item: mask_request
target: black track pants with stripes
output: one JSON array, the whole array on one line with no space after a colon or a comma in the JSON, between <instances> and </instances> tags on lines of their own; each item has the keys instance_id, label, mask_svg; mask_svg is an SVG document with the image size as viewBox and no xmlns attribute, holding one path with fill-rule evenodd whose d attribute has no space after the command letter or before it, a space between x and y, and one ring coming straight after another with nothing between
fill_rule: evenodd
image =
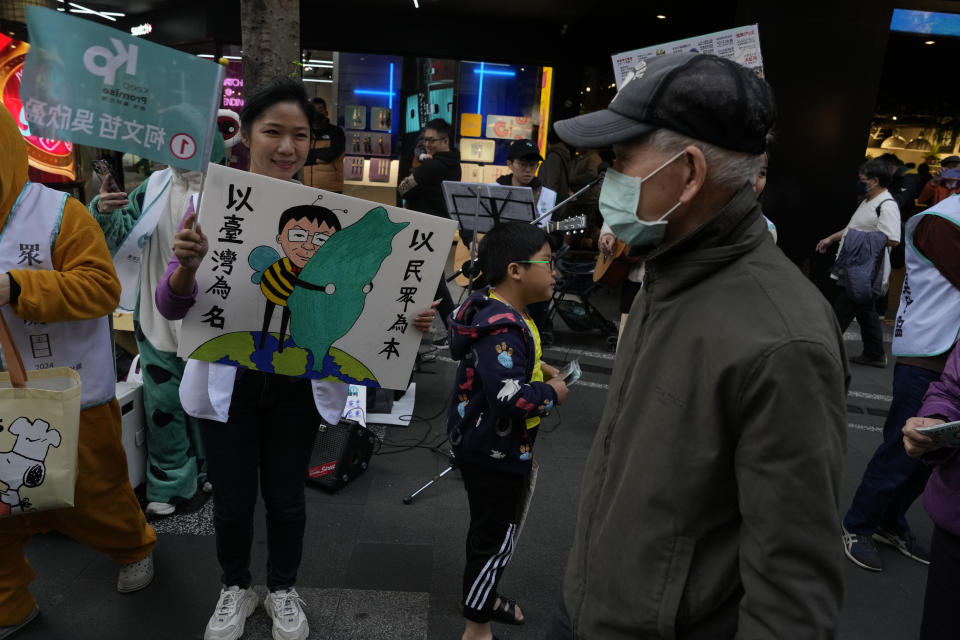
<instances>
[{"instance_id":1,"label":"black track pants with stripes","mask_svg":"<svg viewBox=\"0 0 960 640\"><path fill-rule=\"evenodd\" d=\"M461 462L459 466L468 497L471 517L466 543L466 560L463 578L463 610L465 619L480 623L488 622L497 596L497 586L513 551L516 536L518 507L527 478L523 475L500 472L484 466Z\"/></svg>"}]
</instances>

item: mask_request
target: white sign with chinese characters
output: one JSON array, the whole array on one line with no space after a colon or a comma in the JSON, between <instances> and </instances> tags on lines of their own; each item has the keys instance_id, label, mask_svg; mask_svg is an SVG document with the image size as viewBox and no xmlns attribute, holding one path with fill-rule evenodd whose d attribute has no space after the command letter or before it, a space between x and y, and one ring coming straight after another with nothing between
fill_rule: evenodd
<instances>
[{"instance_id":1,"label":"white sign with chinese characters","mask_svg":"<svg viewBox=\"0 0 960 640\"><path fill-rule=\"evenodd\" d=\"M407 388L422 334L411 324L415 315L432 304L457 224L453 221L210 164L201 198L200 225L209 240L209 250L197 274L198 298L183 322L178 356L287 375L396 389Z\"/></svg>"},{"instance_id":2,"label":"white sign with chinese characters","mask_svg":"<svg viewBox=\"0 0 960 640\"><path fill-rule=\"evenodd\" d=\"M649 58L661 55L694 52L714 55L732 60L755 71L758 75L763 76L763 65L760 46L758 26L755 24L647 47L612 55L612 61L618 91L626 81L633 78L639 64Z\"/></svg>"}]
</instances>

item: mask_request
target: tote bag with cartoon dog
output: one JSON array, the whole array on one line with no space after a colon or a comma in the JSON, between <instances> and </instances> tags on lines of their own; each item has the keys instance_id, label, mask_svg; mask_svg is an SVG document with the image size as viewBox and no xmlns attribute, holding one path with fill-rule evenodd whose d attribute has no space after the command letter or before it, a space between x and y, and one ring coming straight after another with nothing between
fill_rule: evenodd
<instances>
[{"instance_id":1,"label":"tote bag with cartoon dog","mask_svg":"<svg viewBox=\"0 0 960 640\"><path fill-rule=\"evenodd\" d=\"M77 472L79 421L81 401L81 383L79 375L70 368L54 368L25 374L22 362L6 324L0 316L0 343L9 371L0 375L0 518L33 512L73 506Z\"/></svg>"}]
</instances>

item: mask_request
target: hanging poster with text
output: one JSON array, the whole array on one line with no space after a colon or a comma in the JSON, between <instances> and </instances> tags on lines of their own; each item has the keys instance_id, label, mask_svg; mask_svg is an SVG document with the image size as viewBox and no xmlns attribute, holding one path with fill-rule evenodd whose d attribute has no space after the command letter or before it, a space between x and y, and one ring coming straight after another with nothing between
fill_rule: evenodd
<instances>
[{"instance_id":1,"label":"hanging poster with text","mask_svg":"<svg viewBox=\"0 0 960 640\"><path fill-rule=\"evenodd\" d=\"M488 115L486 118L486 137L498 139L518 139L531 138L533 131L533 122L531 118L525 117L494 115Z\"/></svg>"},{"instance_id":2,"label":"hanging poster with text","mask_svg":"<svg viewBox=\"0 0 960 640\"><path fill-rule=\"evenodd\" d=\"M209 157L224 71L217 63L150 42L115 29L53 10L28 5L26 11L31 47L25 62L21 91L25 114L32 133L37 136L125 152L189 170L203 170Z\"/></svg>"},{"instance_id":3,"label":"hanging poster with text","mask_svg":"<svg viewBox=\"0 0 960 640\"><path fill-rule=\"evenodd\" d=\"M758 26L754 24L741 27L652 46L612 55L615 79L618 90L637 73L640 64L651 57L688 52L695 52L716 55L736 62L754 71L763 78L763 65L760 46Z\"/></svg>"},{"instance_id":4,"label":"hanging poster with text","mask_svg":"<svg viewBox=\"0 0 960 640\"><path fill-rule=\"evenodd\" d=\"M203 187L199 218L210 247L197 273L198 297L184 320L178 356L286 375L406 390L422 335L411 323L415 315L431 305L457 224L453 221L211 164Z\"/></svg>"}]
</instances>

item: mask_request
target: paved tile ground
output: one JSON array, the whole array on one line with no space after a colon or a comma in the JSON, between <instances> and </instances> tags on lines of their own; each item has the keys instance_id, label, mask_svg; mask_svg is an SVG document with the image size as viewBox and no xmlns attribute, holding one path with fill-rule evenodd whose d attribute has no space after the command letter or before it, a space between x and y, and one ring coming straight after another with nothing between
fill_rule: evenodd
<instances>
[{"instance_id":1,"label":"paved tile ground","mask_svg":"<svg viewBox=\"0 0 960 640\"><path fill-rule=\"evenodd\" d=\"M421 448L402 450L390 445L439 444L442 438L442 419L437 417L402 428L387 428L385 443L364 475L335 495L308 488L308 526L299 589L307 604L313 639L338 640L364 639L457 640L463 625L458 609L463 542L467 524L466 499L457 473L451 473L406 506L401 500L448 464L444 452ZM157 575L154 584L138 594L120 595L114 590L116 570L108 558L55 534L37 536L27 549L38 576L32 585L43 615L16 637L28 640L199 639L218 596L219 582L208 506L191 515L174 517L158 524L161 538L156 550ZM601 336L557 331L558 345L546 357L560 362L575 354L587 365L584 383L572 392L567 403L546 422L536 447L541 472L528 521L501 587L503 593L522 599L529 622L525 627L498 627L500 639L541 638L557 595L575 520L580 478L602 407L612 359ZM919 621L926 568L883 548L886 571L879 575L846 565L847 592L841 636L842 640L897 640L914 637ZM878 443L890 392L892 366L884 370L855 367L849 406L848 444L841 509L847 506L869 456ZM455 365L441 357L416 376L418 392L415 414L424 417L437 416L445 406ZM261 525L253 540L254 581L263 585L266 539ZM261 608L250 620L244 639L269 639L269 620ZM926 514L916 505L909 517L921 539L928 539L932 528ZM600 306L614 318L615 300L610 295L599 298ZM848 332L848 352L859 353L858 336Z\"/></svg>"}]
</instances>

